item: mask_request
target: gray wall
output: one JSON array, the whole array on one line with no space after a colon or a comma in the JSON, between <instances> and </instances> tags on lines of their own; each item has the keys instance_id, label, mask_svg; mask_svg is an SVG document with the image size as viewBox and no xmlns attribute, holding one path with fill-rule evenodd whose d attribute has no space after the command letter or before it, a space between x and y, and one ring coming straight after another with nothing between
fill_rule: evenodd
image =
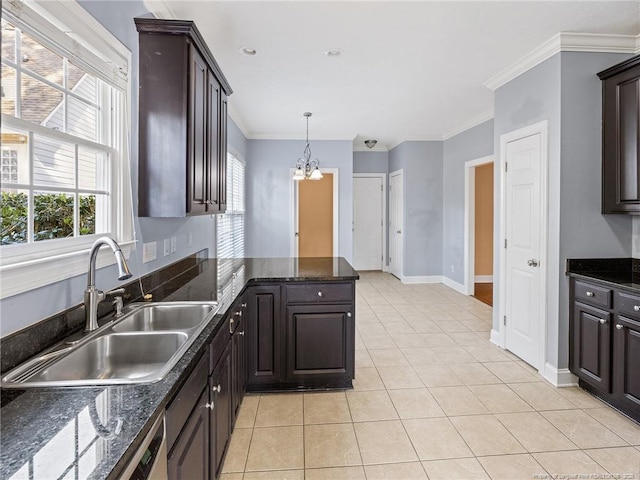
<instances>
[{"instance_id":1,"label":"gray wall","mask_svg":"<svg viewBox=\"0 0 640 480\"><path fill-rule=\"evenodd\" d=\"M499 153L500 135L547 119L549 123L548 215L547 316L547 363L558 369L566 368L568 363L568 280L564 274L566 257L631 256L631 218L609 218L600 216L601 86L595 73L628 57L628 55L589 53L561 53L550 58L495 91L494 148ZM498 271L498 262L501 242L499 238L500 218L495 219L494 271ZM498 212L501 200L500 170L495 168L495 205ZM496 277L494 283L494 305L499 305L499 285ZM494 312L494 329L498 329L498 308Z\"/></svg>"},{"instance_id":2,"label":"gray wall","mask_svg":"<svg viewBox=\"0 0 640 480\"><path fill-rule=\"evenodd\" d=\"M397 146L389 152L389 172L403 169L404 195L404 243L403 247L404 257L403 273L405 277L442 275L443 181L443 141L408 141Z\"/></svg>"},{"instance_id":3,"label":"gray wall","mask_svg":"<svg viewBox=\"0 0 640 480\"><path fill-rule=\"evenodd\" d=\"M291 255L292 242L293 200L292 169L304 150L304 140L248 140L248 147L246 173L246 213L245 220L246 256L251 257L287 257ZM352 256L352 212L353 190L353 155L351 142L338 140L310 141L313 156L320 160L321 168L339 168L339 255L351 262Z\"/></svg>"},{"instance_id":4,"label":"gray wall","mask_svg":"<svg viewBox=\"0 0 640 480\"><path fill-rule=\"evenodd\" d=\"M442 269L443 275L463 285L466 273L464 267L464 249L465 165L467 161L478 159L493 154L494 144L493 120L489 120L444 141L443 184L443 264Z\"/></svg>"},{"instance_id":5,"label":"gray wall","mask_svg":"<svg viewBox=\"0 0 640 480\"><path fill-rule=\"evenodd\" d=\"M131 253L128 263L135 278L173 262L189 254L208 247L211 255L215 255L215 219L211 216L196 217L185 219L161 219L139 218L134 214L134 223L138 242L136 250ZM81 275L76 277L1 300L0 305L2 320L0 327L0 336L4 336L33 324L47 317L81 303L83 292L86 286L86 275ZM141 1L119 1L116 6L112 1L81 1L82 6L119 39L132 53L131 66L132 72L131 137L131 171L134 207L137 213L138 146L138 112L137 103L138 61L138 35L133 21L133 17L150 15ZM118 283L115 265L98 270L96 277L98 288L105 290L116 287ZM230 121L229 134L230 148L240 152L246 151L246 141L235 125ZM157 241L158 259L142 265L142 242ZM163 239L176 235L177 243L177 252L163 258ZM187 234L192 233L192 245L187 247ZM11 281L5 274L3 281Z\"/></svg>"},{"instance_id":6,"label":"gray wall","mask_svg":"<svg viewBox=\"0 0 640 480\"><path fill-rule=\"evenodd\" d=\"M353 173L388 173L389 161L389 152L357 151L353 153Z\"/></svg>"}]
</instances>

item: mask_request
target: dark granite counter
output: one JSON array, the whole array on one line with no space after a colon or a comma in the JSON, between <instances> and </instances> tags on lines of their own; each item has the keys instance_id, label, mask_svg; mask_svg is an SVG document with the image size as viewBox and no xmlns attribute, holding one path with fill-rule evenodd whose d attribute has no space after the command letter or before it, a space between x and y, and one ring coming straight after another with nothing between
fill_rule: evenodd
<instances>
[{"instance_id":1,"label":"dark granite counter","mask_svg":"<svg viewBox=\"0 0 640 480\"><path fill-rule=\"evenodd\" d=\"M221 320L235 299L248 284L273 281L333 281L358 279L358 273L342 258L277 258L209 259L195 255L152 274L143 280L145 291L153 293L153 301L189 301L218 300L222 306L219 313L210 322L177 364L163 380L151 384L64 388L37 388L25 390L3 390L0 414L0 478L50 479L55 478L116 478L139 446L155 420L164 410L168 402L179 389L204 353L213 337L222 324ZM3 352L3 372L19 362L12 353L28 347L36 351L21 352L21 357L28 358L42 350L42 339L25 343L26 338L37 335L36 328L1 339ZM43 322L35 327L46 332L55 330L50 324L78 317L79 306ZM137 280L125 286L130 301L140 300L142 294ZM111 320L108 314L101 323Z\"/></svg>"},{"instance_id":2,"label":"dark granite counter","mask_svg":"<svg viewBox=\"0 0 640 480\"><path fill-rule=\"evenodd\" d=\"M631 258L607 258L603 259L568 259L567 262L566 274L572 277L579 278L592 281L595 280L610 287L621 288L637 294L640 293L640 260Z\"/></svg>"}]
</instances>

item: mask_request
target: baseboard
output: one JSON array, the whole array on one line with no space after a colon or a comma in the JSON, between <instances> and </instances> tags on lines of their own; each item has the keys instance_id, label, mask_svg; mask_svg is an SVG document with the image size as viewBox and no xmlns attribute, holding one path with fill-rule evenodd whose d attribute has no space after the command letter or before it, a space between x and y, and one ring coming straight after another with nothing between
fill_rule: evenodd
<instances>
[{"instance_id":1,"label":"baseboard","mask_svg":"<svg viewBox=\"0 0 640 480\"><path fill-rule=\"evenodd\" d=\"M441 277L441 282L445 285L460 293L464 295L468 295L466 291L465 286L445 276Z\"/></svg>"},{"instance_id":2,"label":"baseboard","mask_svg":"<svg viewBox=\"0 0 640 480\"><path fill-rule=\"evenodd\" d=\"M497 346L502 347L500 340L500 332L492 328L490 335L490 341Z\"/></svg>"},{"instance_id":3,"label":"baseboard","mask_svg":"<svg viewBox=\"0 0 640 480\"><path fill-rule=\"evenodd\" d=\"M442 276L437 275L433 276L402 276L401 281L405 284L410 284L433 283L442 283Z\"/></svg>"},{"instance_id":4,"label":"baseboard","mask_svg":"<svg viewBox=\"0 0 640 480\"><path fill-rule=\"evenodd\" d=\"M544 368L544 372L541 372L544 378L555 386L558 387L569 387L578 385L578 381L576 376L571 373L568 369L558 369L550 364L546 363Z\"/></svg>"},{"instance_id":5,"label":"baseboard","mask_svg":"<svg viewBox=\"0 0 640 480\"><path fill-rule=\"evenodd\" d=\"M382 271L385 272L389 272L389 267L388 265L384 265L382 268Z\"/></svg>"},{"instance_id":6,"label":"baseboard","mask_svg":"<svg viewBox=\"0 0 640 480\"><path fill-rule=\"evenodd\" d=\"M474 278L475 283L493 283L493 275L476 275Z\"/></svg>"}]
</instances>

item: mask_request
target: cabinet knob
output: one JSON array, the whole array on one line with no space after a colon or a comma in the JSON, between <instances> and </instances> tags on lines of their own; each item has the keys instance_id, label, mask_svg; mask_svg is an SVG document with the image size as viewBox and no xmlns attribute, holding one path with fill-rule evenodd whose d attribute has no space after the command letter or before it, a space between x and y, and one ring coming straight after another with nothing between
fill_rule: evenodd
<instances>
[{"instance_id":1,"label":"cabinet knob","mask_svg":"<svg viewBox=\"0 0 640 480\"><path fill-rule=\"evenodd\" d=\"M599 319L599 323L603 325L604 325L608 322L607 321L606 319L601 319L603 318Z\"/></svg>"},{"instance_id":2,"label":"cabinet knob","mask_svg":"<svg viewBox=\"0 0 640 480\"><path fill-rule=\"evenodd\" d=\"M205 404L205 408L207 408L211 410L215 409L214 408L214 404L212 401L211 403L207 403Z\"/></svg>"},{"instance_id":3,"label":"cabinet knob","mask_svg":"<svg viewBox=\"0 0 640 480\"><path fill-rule=\"evenodd\" d=\"M221 386L219 383L217 386L213 386L212 389L213 393L214 392L220 393L221 391Z\"/></svg>"},{"instance_id":4,"label":"cabinet knob","mask_svg":"<svg viewBox=\"0 0 640 480\"><path fill-rule=\"evenodd\" d=\"M632 308L634 308L634 311L639 312L640 310L640 305L636 305Z\"/></svg>"},{"instance_id":5,"label":"cabinet knob","mask_svg":"<svg viewBox=\"0 0 640 480\"><path fill-rule=\"evenodd\" d=\"M322 297L323 295L324 294L320 291L318 291L318 297Z\"/></svg>"},{"instance_id":6,"label":"cabinet knob","mask_svg":"<svg viewBox=\"0 0 640 480\"><path fill-rule=\"evenodd\" d=\"M237 333L240 335L243 336L245 335L245 331L241 331Z\"/></svg>"},{"instance_id":7,"label":"cabinet knob","mask_svg":"<svg viewBox=\"0 0 640 480\"><path fill-rule=\"evenodd\" d=\"M247 307L247 303L242 303L241 306L242 308L246 308Z\"/></svg>"},{"instance_id":8,"label":"cabinet knob","mask_svg":"<svg viewBox=\"0 0 640 480\"><path fill-rule=\"evenodd\" d=\"M616 329L621 330L625 327L624 326L620 324L616 324Z\"/></svg>"},{"instance_id":9,"label":"cabinet knob","mask_svg":"<svg viewBox=\"0 0 640 480\"><path fill-rule=\"evenodd\" d=\"M352 313L351 312L347 312L347 317L351 318L352 317Z\"/></svg>"},{"instance_id":10,"label":"cabinet knob","mask_svg":"<svg viewBox=\"0 0 640 480\"><path fill-rule=\"evenodd\" d=\"M593 297L596 295L593 292L589 291L587 291L586 294L587 297Z\"/></svg>"},{"instance_id":11,"label":"cabinet knob","mask_svg":"<svg viewBox=\"0 0 640 480\"><path fill-rule=\"evenodd\" d=\"M235 316L242 317L242 311L240 310L241 311L236 311L234 314Z\"/></svg>"}]
</instances>

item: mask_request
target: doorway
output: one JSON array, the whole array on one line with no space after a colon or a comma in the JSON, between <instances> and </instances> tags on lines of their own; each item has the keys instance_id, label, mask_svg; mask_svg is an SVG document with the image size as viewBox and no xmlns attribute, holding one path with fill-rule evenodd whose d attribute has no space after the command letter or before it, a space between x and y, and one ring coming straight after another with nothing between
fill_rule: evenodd
<instances>
[{"instance_id":1,"label":"doorway","mask_svg":"<svg viewBox=\"0 0 640 480\"><path fill-rule=\"evenodd\" d=\"M547 142L548 122L545 121L501 136L500 145L502 198L501 219L501 237L505 247L500 249L500 335L501 345L542 372L545 363L546 333L546 247L548 226L547 221L547 172L548 152Z\"/></svg>"},{"instance_id":2,"label":"doorway","mask_svg":"<svg viewBox=\"0 0 640 480\"><path fill-rule=\"evenodd\" d=\"M385 263L386 237L385 233L386 213L386 194L386 174L354 174L353 179L354 184L353 195L353 261L355 270L382 270Z\"/></svg>"},{"instance_id":3,"label":"doorway","mask_svg":"<svg viewBox=\"0 0 640 480\"><path fill-rule=\"evenodd\" d=\"M293 202L293 231L292 256L297 257L332 257L338 255L338 169L322 169L323 178L319 180L306 180L298 181L292 180Z\"/></svg>"},{"instance_id":4,"label":"doorway","mask_svg":"<svg viewBox=\"0 0 640 480\"><path fill-rule=\"evenodd\" d=\"M493 262L494 202L493 197L494 181L493 158L488 156L465 162L465 242L464 246L465 270L464 291L492 307L493 301Z\"/></svg>"},{"instance_id":5,"label":"doorway","mask_svg":"<svg viewBox=\"0 0 640 480\"><path fill-rule=\"evenodd\" d=\"M403 170L401 169L390 173L389 184L389 272L401 280L403 279L403 223L404 218L403 195Z\"/></svg>"}]
</instances>

